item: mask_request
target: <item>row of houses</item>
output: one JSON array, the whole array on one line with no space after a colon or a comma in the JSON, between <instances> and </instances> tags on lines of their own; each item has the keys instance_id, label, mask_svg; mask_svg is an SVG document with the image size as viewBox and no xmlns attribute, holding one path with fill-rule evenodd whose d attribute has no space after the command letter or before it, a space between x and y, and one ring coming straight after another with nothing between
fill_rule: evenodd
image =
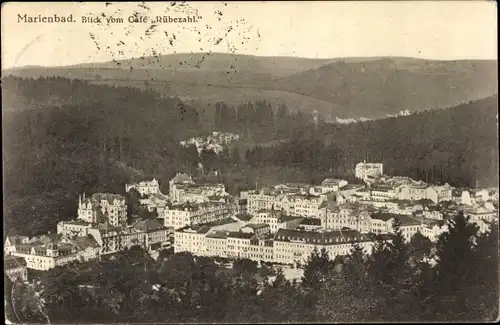
<instances>
[{"instance_id":1,"label":"row of houses","mask_svg":"<svg viewBox=\"0 0 500 325\"><path fill-rule=\"evenodd\" d=\"M57 233L31 238L19 236L7 237L4 246L4 255L23 258L26 262L27 268L38 270L46 270L73 262L85 262L97 259L101 256L116 253L136 245L141 247L150 252L170 247L173 235L173 230L164 226L156 220L139 220L130 225L122 226L113 226L109 223L99 224L86 223L80 220L62 221L57 224Z\"/></svg>"},{"instance_id":2,"label":"row of houses","mask_svg":"<svg viewBox=\"0 0 500 325\"><path fill-rule=\"evenodd\" d=\"M235 221L228 221L228 223L216 226L202 226L186 227L175 231L174 252L188 251L196 255L230 258L244 258L253 260L287 264L305 263L314 249L320 250L325 248L331 258L340 255L345 255L349 253L353 243L358 243L369 255L373 243L367 236L354 230L335 230L313 231L301 229L288 229L280 228L275 234L271 234L269 224L255 224L249 223L245 224Z\"/></svg>"}]
</instances>

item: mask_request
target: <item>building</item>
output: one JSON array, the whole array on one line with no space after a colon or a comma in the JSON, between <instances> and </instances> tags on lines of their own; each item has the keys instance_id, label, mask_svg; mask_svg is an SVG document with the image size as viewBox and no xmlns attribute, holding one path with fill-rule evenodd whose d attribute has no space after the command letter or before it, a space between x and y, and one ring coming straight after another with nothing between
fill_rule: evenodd
<instances>
[{"instance_id":1,"label":"building","mask_svg":"<svg viewBox=\"0 0 500 325\"><path fill-rule=\"evenodd\" d=\"M293 229L298 227L303 218L301 217L291 216L287 215L282 212L273 210L261 210L249 221L253 223L264 224L269 225L271 233L276 233L280 229Z\"/></svg>"},{"instance_id":2,"label":"building","mask_svg":"<svg viewBox=\"0 0 500 325\"><path fill-rule=\"evenodd\" d=\"M476 223L479 227L479 231L483 233L489 231L491 224L495 222L498 223L498 212L492 205L485 204L483 205L478 205L464 209L464 215L468 217L470 222Z\"/></svg>"},{"instance_id":3,"label":"building","mask_svg":"<svg viewBox=\"0 0 500 325\"><path fill-rule=\"evenodd\" d=\"M169 195L172 196L172 192L175 191L176 187L181 185L194 184L194 182L190 176L184 173L177 173L176 176L169 181Z\"/></svg>"},{"instance_id":4,"label":"building","mask_svg":"<svg viewBox=\"0 0 500 325\"><path fill-rule=\"evenodd\" d=\"M301 229L308 231L312 231L322 229L321 221L320 219L312 218L303 218L300 223L298 227L296 228Z\"/></svg>"},{"instance_id":5,"label":"building","mask_svg":"<svg viewBox=\"0 0 500 325\"><path fill-rule=\"evenodd\" d=\"M30 239L29 237L25 236L7 236L4 245L4 254L9 256L11 252L15 251L15 247L16 245L25 244L29 243Z\"/></svg>"},{"instance_id":6,"label":"building","mask_svg":"<svg viewBox=\"0 0 500 325\"><path fill-rule=\"evenodd\" d=\"M274 237L274 261L279 263L288 264L305 263L315 248L318 250L325 248L331 259L334 259L336 256L349 254L353 243L357 243L364 249L367 254L371 253L373 243L364 235L356 231L352 230L345 231L341 230L336 230L320 232L314 231L307 231L284 229L280 229Z\"/></svg>"},{"instance_id":7,"label":"building","mask_svg":"<svg viewBox=\"0 0 500 325\"><path fill-rule=\"evenodd\" d=\"M254 215L259 211L266 210L280 210L285 208L280 201L283 196L279 190L268 190L262 189L259 191L249 191L247 195L247 213Z\"/></svg>"},{"instance_id":8,"label":"building","mask_svg":"<svg viewBox=\"0 0 500 325\"><path fill-rule=\"evenodd\" d=\"M179 252L188 251L195 255L206 256L216 256L227 257L226 237L229 232L237 232L245 225L241 222L229 218L200 225L189 225L175 230L174 235L174 252L178 253ZM214 235L208 238L208 234L216 234Z\"/></svg>"},{"instance_id":9,"label":"building","mask_svg":"<svg viewBox=\"0 0 500 325\"><path fill-rule=\"evenodd\" d=\"M174 253L185 252L189 252L195 255L202 256L206 256L208 252L207 251L207 247L205 243L205 236L212 228L208 226L188 226L175 230L174 235Z\"/></svg>"},{"instance_id":10,"label":"building","mask_svg":"<svg viewBox=\"0 0 500 325\"><path fill-rule=\"evenodd\" d=\"M116 253L133 246L139 246L149 251L170 247L171 234L173 230L171 228L165 227L155 220L140 220L132 225L126 226L115 227L106 223L100 224L95 228L89 229L89 233L96 241L100 247L100 254L104 255Z\"/></svg>"},{"instance_id":11,"label":"building","mask_svg":"<svg viewBox=\"0 0 500 325\"><path fill-rule=\"evenodd\" d=\"M299 216L313 218L320 218L320 207L322 203L326 200L325 196L301 195L291 195L291 201L293 205L293 211L291 214L295 216Z\"/></svg>"},{"instance_id":12,"label":"building","mask_svg":"<svg viewBox=\"0 0 500 325\"><path fill-rule=\"evenodd\" d=\"M431 220L429 221L425 221L425 227L421 230L421 234L426 237L430 239L432 242L436 242L439 238L440 235L445 232L448 232L448 227L447 223L443 220Z\"/></svg>"},{"instance_id":13,"label":"building","mask_svg":"<svg viewBox=\"0 0 500 325\"><path fill-rule=\"evenodd\" d=\"M369 177L375 177L382 176L383 174L383 164L381 163L371 163L361 162L355 165L355 177L364 180L368 178Z\"/></svg>"},{"instance_id":14,"label":"building","mask_svg":"<svg viewBox=\"0 0 500 325\"><path fill-rule=\"evenodd\" d=\"M371 200L377 201L381 201L394 200L396 197L396 193L394 187L390 185L377 185L370 188L370 196Z\"/></svg>"},{"instance_id":15,"label":"building","mask_svg":"<svg viewBox=\"0 0 500 325\"><path fill-rule=\"evenodd\" d=\"M334 203L330 203L323 206L321 214L321 226L325 229L334 229L336 230L346 228L354 229L362 233L367 233L371 231L370 220L370 213L360 205L351 203L343 205L338 205Z\"/></svg>"},{"instance_id":16,"label":"building","mask_svg":"<svg viewBox=\"0 0 500 325\"><path fill-rule=\"evenodd\" d=\"M426 197L424 198L431 200L435 203L437 203L445 201L452 201L452 189L450 185L446 184L442 186L429 186L427 189Z\"/></svg>"},{"instance_id":17,"label":"building","mask_svg":"<svg viewBox=\"0 0 500 325\"><path fill-rule=\"evenodd\" d=\"M436 220L442 220L444 219L444 215L442 211L440 210L438 206L427 206L423 208L423 212L422 213L425 218Z\"/></svg>"},{"instance_id":18,"label":"building","mask_svg":"<svg viewBox=\"0 0 500 325\"><path fill-rule=\"evenodd\" d=\"M405 200L414 201L423 200L428 197L428 191L429 185L423 182L416 182L409 184L405 184L397 187L395 191L396 193L396 198L400 200Z\"/></svg>"},{"instance_id":19,"label":"building","mask_svg":"<svg viewBox=\"0 0 500 325\"><path fill-rule=\"evenodd\" d=\"M98 258L99 254L99 246L92 237L89 236L70 238L60 235L51 235L47 236L41 236L33 239L26 243L15 245L10 254L13 256L23 258L26 262L27 268L45 271L55 267L65 265L72 262L83 262Z\"/></svg>"},{"instance_id":20,"label":"building","mask_svg":"<svg viewBox=\"0 0 500 325\"><path fill-rule=\"evenodd\" d=\"M270 232L270 228L268 224L262 223L253 224L255 223L248 223L243 227L239 230L244 233L249 233L257 235L269 234Z\"/></svg>"},{"instance_id":21,"label":"building","mask_svg":"<svg viewBox=\"0 0 500 325\"><path fill-rule=\"evenodd\" d=\"M78 219L82 220L88 223L95 224L107 221L114 226L125 225L127 221L127 207L125 199L123 196L117 194L97 193L86 199L83 193L83 198L79 196L78 215Z\"/></svg>"},{"instance_id":22,"label":"building","mask_svg":"<svg viewBox=\"0 0 500 325\"><path fill-rule=\"evenodd\" d=\"M170 193L170 197L171 201L176 203L191 202L206 202L210 201L210 197L215 197L226 198L230 195L226 192L224 184L217 183L217 184L208 184L178 184L173 186Z\"/></svg>"},{"instance_id":23,"label":"building","mask_svg":"<svg viewBox=\"0 0 500 325\"><path fill-rule=\"evenodd\" d=\"M150 181L142 181L138 183L134 184L125 184L125 188L126 192L128 192L133 188L137 190L140 194L142 196L147 196L153 194L160 194L159 182L154 178Z\"/></svg>"},{"instance_id":24,"label":"building","mask_svg":"<svg viewBox=\"0 0 500 325\"><path fill-rule=\"evenodd\" d=\"M169 200L168 196L166 196L160 193L156 194L150 194L147 198L143 199L140 199L140 204L146 206L149 212L156 210L158 214L158 216L163 216L165 208L169 201Z\"/></svg>"},{"instance_id":25,"label":"building","mask_svg":"<svg viewBox=\"0 0 500 325\"><path fill-rule=\"evenodd\" d=\"M179 229L191 225L203 224L228 218L235 212L233 206L229 204L220 202L204 202L202 203L191 203L169 204L165 207L164 214L164 225L167 227L172 227L175 229Z\"/></svg>"},{"instance_id":26,"label":"building","mask_svg":"<svg viewBox=\"0 0 500 325\"><path fill-rule=\"evenodd\" d=\"M88 234L88 230L92 228L94 224L81 220L76 219L78 220L64 221L60 221L57 225L57 233L59 234L66 235L70 237L79 236L87 236Z\"/></svg>"},{"instance_id":27,"label":"building","mask_svg":"<svg viewBox=\"0 0 500 325\"><path fill-rule=\"evenodd\" d=\"M326 178L326 179L322 181L322 187L324 188L335 192L348 185L348 182L344 180L340 179L330 178Z\"/></svg>"},{"instance_id":28,"label":"building","mask_svg":"<svg viewBox=\"0 0 500 325\"><path fill-rule=\"evenodd\" d=\"M21 257L9 256L4 256L4 270L5 274L9 277L11 281L19 280L24 282L28 281L27 266L25 259Z\"/></svg>"}]
</instances>

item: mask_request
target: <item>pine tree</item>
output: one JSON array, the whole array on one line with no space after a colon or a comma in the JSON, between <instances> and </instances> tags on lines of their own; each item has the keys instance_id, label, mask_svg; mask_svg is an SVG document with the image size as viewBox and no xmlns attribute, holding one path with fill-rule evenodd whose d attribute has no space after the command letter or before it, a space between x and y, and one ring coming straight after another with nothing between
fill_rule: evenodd
<instances>
[{"instance_id":1,"label":"pine tree","mask_svg":"<svg viewBox=\"0 0 500 325\"><path fill-rule=\"evenodd\" d=\"M468 218L461 211L455 218L451 220L448 227L449 231L442 234L438 239L436 257L438 261L436 268L436 290L438 309L438 320L455 321L464 321L475 317L476 311L470 308L471 306L467 303L472 286L473 287L475 275L478 267L478 256L476 252L478 240L478 227L474 224L468 222Z\"/></svg>"}]
</instances>

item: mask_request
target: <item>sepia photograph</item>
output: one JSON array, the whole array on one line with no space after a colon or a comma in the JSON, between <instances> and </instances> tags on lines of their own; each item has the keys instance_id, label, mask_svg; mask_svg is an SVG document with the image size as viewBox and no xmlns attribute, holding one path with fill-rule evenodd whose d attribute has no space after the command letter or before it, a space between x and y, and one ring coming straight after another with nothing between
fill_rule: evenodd
<instances>
[{"instance_id":1,"label":"sepia photograph","mask_svg":"<svg viewBox=\"0 0 500 325\"><path fill-rule=\"evenodd\" d=\"M497 3L492 1L297 1L53 2L3 2L1 12L4 292L5 324L129 324L308 323L492 323L500 321L498 79Z\"/></svg>"}]
</instances>

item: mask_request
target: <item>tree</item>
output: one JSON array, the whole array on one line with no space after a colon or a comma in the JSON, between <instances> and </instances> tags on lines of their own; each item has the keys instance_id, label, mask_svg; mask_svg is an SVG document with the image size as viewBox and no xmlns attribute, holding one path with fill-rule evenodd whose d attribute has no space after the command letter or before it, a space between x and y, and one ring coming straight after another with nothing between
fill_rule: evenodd
<instances>
[{"instance_id":1,"label":"tree","mask_svg":"<svg viewBox=\"0 0 500 325\"><path fill-rule=\"evenodd\" d=\"M257 262L247 259L236 259L233 264L233 268L237 274L245 274L252 275L256 274L258 269Z\"/></svg>"},{"instance_id":2,"label":"tree","mask_svg":"<svg viewBox=\"0 0 500 325\"><path fill-rule=\"evenodd\" d=\"M125 197L127 206L127 215L130 219L133 216L138 214L141 208L141 205L140 200L141 196L137 189L133 188L132 188L126 193Z\"/></svg>"},{"instance_id":3,"label":"tree","mask_svg":"<svg viewBox=\"0 0 500 325\"><path fill-rule=\"evenodd\" d=\"M424 236L419 232L418 232L413 235L410 241L409 246L411 258L414 262L418 263L425 257L430 255L433 244L428 237Z\"/></svg>"},{"instance_id":4,"label":"tree","mask_svg":"<svg viewBox=\"0 0 500 325\"><path fill-rule=\"evenodd\" d=\"M232 150L231 153L230 160L233 167L238 167L241 163L241 158L240 153L238 147L235 146Z\"/></svg>"},{"instance_id":5,"label":"tree","mask_svg":"<svg viewBox=\"0 0 500 325\"><path fill-rule=\"evenodd\" d=\"M302 286L305 291L305 297L301 304L302 312L304 315L304 319L308 321L315 321L317 318L316 305L319 295L321 287L325 284L328 278L333 271L333 262L331 261L327 252L324 248L319 251L315 248L307 260L304 269L304 273L301 280Z\"/></svg>"},{"instance_id":6,"label":"tree","mask_svg":"<svg viewBox=\"0 0 500 325\"><path fill-rule=\"evenodd\" d=\"M449 222L449 231L441 234L438 241L436 255L437 261L435 286L436 284L437 305L438 319L442 320L461 321L473 319L477 317L474 310L467 304L469 296L474 285L474 280L477 269L478 255L476 251L478 242L478 227L473 223L468 223L468 219L461 211L456 217Z\"/></svg>"},{"instance_id":7,"label":"tree","mask_svg":"<svg viewBox=\"0 0 500 325\"><path fill-rule=\"evenodd\" d=\"M381 238L376 240L369 263L369 273L373 282L375 293L380 299L376 317L382 320L394 320L399 321L406 320L412 316L408 311L407 308L412 305L411 301L412 297L411 293L413 270L410 263L410 252L401 231L399 218L395 218L392 226L394 231L388 240Z\"/></svg>"},{"instance_id":8,"label":"tree","mask_svg":"<svg viewBox=\"0 0 500 325\"><path fill-rule=\"evenodd\" d=\"M328 280L325 285L321 287L317 306L318 320L328 322L358 322L373 321L373 314L377 307L377 296L374 295L373 286L367 274L368 272L365 251L357 244L353 244L349 255L344 258L342 272L333 274Z\"/></svg>"},{"instance_id":9,"label":"tree","mask_svg":"<svg viewBox=\"0 0 500 325\"><path fill-rule=\"evenodd\" d=\"M318 290L325 281L327 277L333 269L333 264L324 248L320 251L315 247L313 251L307 260L305 266L304 270L304 274L302 277L302 285L307 289L314 290L312 291Z\"/></svg>"}]
</instances>

